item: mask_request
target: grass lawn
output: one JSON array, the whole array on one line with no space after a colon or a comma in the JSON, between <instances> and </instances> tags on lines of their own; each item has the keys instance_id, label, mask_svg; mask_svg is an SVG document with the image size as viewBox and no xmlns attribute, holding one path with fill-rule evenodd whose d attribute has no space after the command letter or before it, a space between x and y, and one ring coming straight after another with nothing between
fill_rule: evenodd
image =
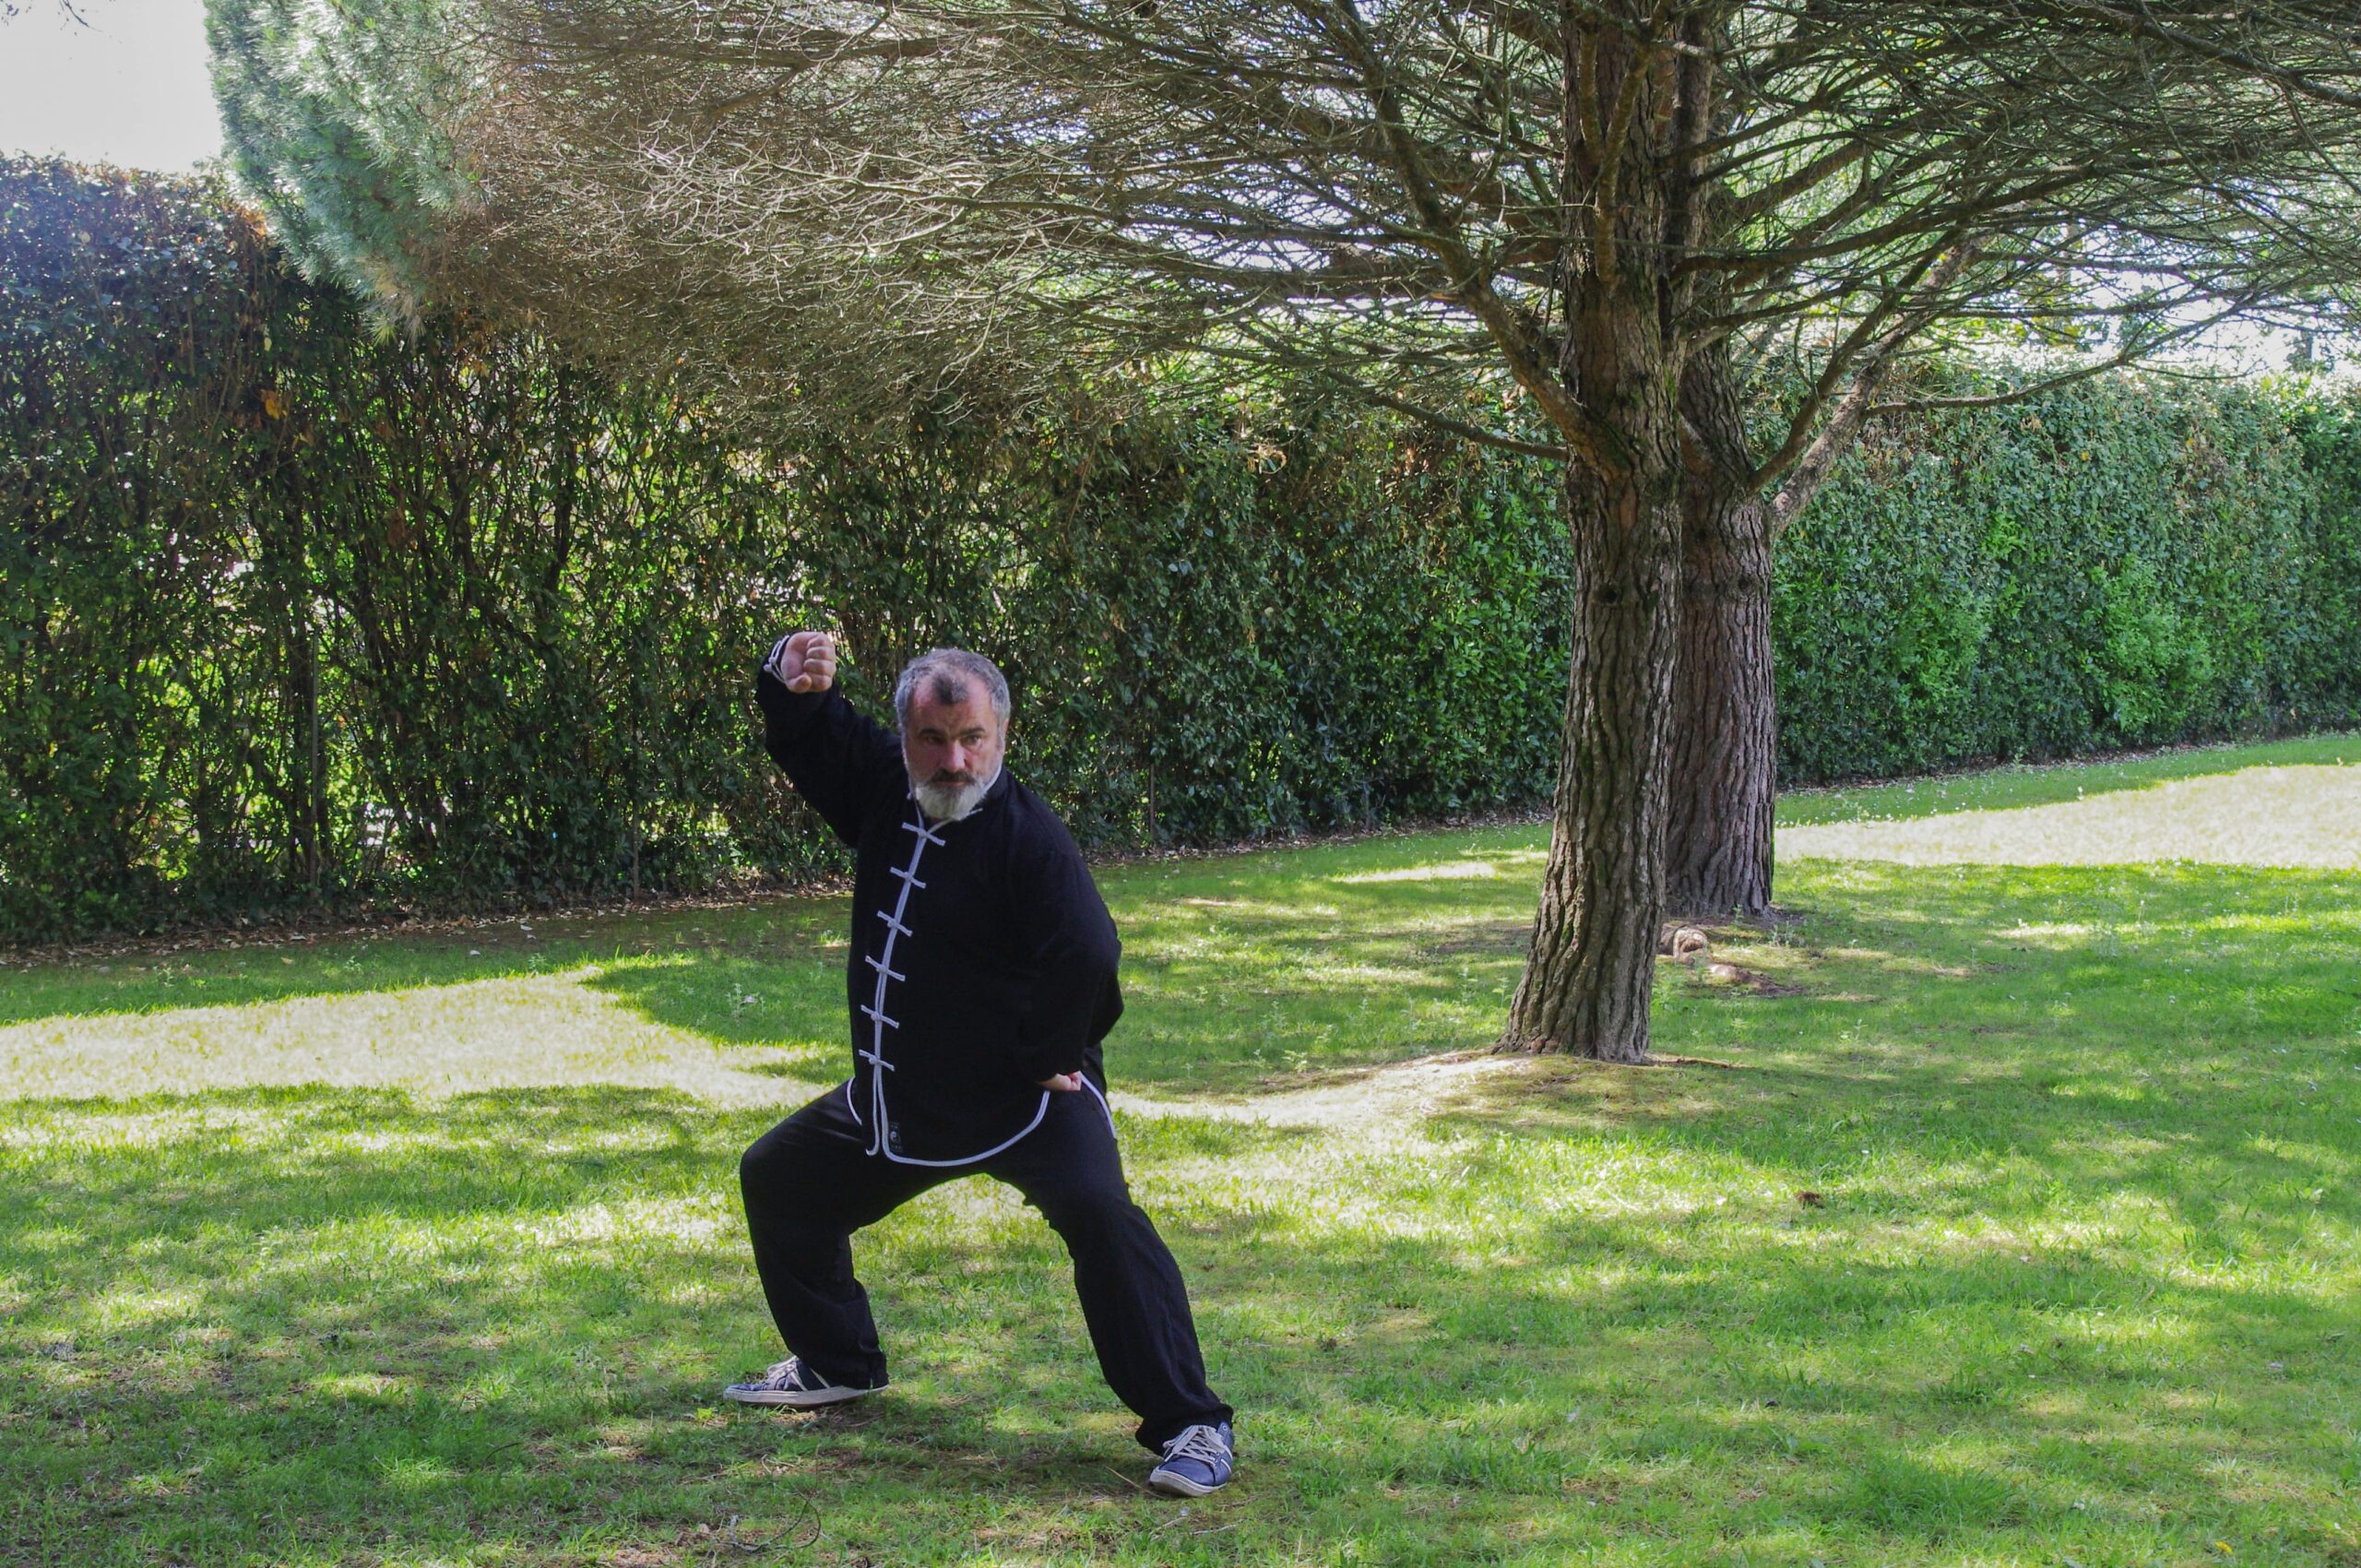
<instances>
[{"instance_id":1,"label":"grass lawn","mask_svg":"<svg viewBox=\"0 0 2361 1568\"><path fill-rule=\"evenodd\" d=\"M718 1384L777 1355L742 1239L733 1169L741 1147L841 1071L842 902L820 899L299 943L150 951L0 970L0 1563L725 1564L1118 1563L2361 1564L2361 839L2322 861L2305 826L2361 778L2361 740L1800 796L1784 813L1781 897L1798 920L1716 942L1737 981L1667 964L1657 993L1660 1048L1732 1065L1633 1070L1490 1056L1545 848L1537 826L1430 834L1103 871L1126 944L1127 1016L1108 1051L1134 1185L1188 1272L1216 1386L1240 1408L1240 1482L1192 1505L1143 1495L1129 1420L1098 1383L1054 1238L1007 1193L973 1180L946 1186L863 1237L861 1257L896 1363L890 1395L809 1417L721 1406ZM2079 864L2099 797L2163 835L2188 815L2148 786L2204 782L2207 815L2254 818L2172 864ZM1811 835L1995 813L2005 864Z\"/></svg>"}]
</instances>

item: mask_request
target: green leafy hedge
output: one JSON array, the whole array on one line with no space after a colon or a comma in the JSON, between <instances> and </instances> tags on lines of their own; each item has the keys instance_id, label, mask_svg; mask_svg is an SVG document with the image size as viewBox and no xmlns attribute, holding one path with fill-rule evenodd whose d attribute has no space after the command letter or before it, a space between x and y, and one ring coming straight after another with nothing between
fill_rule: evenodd
<instances>
[{"instance_id":1,"label":"green leafy hedge","mask_svg":"<svg viewBox=\"0 0 2361 1568\"><path fill-rule=\"evenodd\" d=\"M2301 387L2200 385L2125 377L2085 382L2019 403L1958 410L1873 432L1781 541L1774 612L1783 771L1793 780L1891 774L1999 756L2047 755L2350 719L2361 699L2361 410L2314 398ZM1957 390L1991 393L2004 384L1962 376Z\"/></svg>"},{"instance_id":2,"label":"green leafy hedge","mask_svg":"<svg viewBox=\"0 0 2361 1568\"><path fill-rule=\"evenodd\" d=\"M1092 412L787 447L737 442L658 390L600 383L525 338L453 320L387 337L342 295L296 279L254 224L213 193L26 161L0 166L0 939L362 904L503 905L809 875L836 853L758 753L752 664L781 629L825 624L846 636L852 692L873 706L910 653L956 640L1001 659L1018 691L1017 763L1095 845L1208 841L1546 802L1553 780L1568 584L1552 477L1544 469L1280 386L1249 408L1161 407L1111 424ZM1784 540L1776 609L1786 772L1810 779L2346 716L2361 695L2361 408L2266 392L2177 393L2120 382L1875 435Z\"/></svg>"},{"instance_id":3,"label":"green leafy hedge","mask_svg":"<svg viewBox=\"0 0 2361 1568\"><path fill-rule=\"evenodd\" d=\"M759 753L750 695L753 662L782 628L834 624L847 636L854 693L876 705L901 660L934 642L963 641L1002 659L1019 691L1018 759L1096 843L1217 839L1546 800L1560 704L1564 574L1554 519L1515 468L1391 423L1284 394L1252 410L1171 410L1102 429L1086 416L777 450L733 442L676 400L569 371L530 339L445 320L406 339L377 334L341 294L294 279L248 221L204 191L40 163L0 172L0 935L21 938L372 899L473 904L697 888L747 873L797 878L832 861L832 850Z\"/></svg>"}]
</instances>

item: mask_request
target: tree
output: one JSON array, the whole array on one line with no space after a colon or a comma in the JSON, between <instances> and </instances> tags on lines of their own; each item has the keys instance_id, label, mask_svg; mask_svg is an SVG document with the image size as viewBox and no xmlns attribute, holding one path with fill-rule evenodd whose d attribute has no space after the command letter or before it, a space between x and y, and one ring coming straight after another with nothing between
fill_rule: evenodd
<instances>
[{"instance_id":1,"label":"tree","mask_svg":"<svg viewBox=\"0 0 2361 1568\"><path fill-rule=\"evenodd\" d=\"M540 324L595 353L683 369L714 397L773 417L1031 390L1078 363L1294 364L1450 431L1560 460L1575 585L1560 779L1532 953L1504 1033L1508 1044L1642 1061L1675 800L1726 809L1713 791L1672 791L1683 601L1718 606L1691 636L1759 685L1712 676L1704 650L1690 659L1691 733L1707 735L1707 693L1727 691L1767 766L1768 640L1744 621L1766 585L1772 487L1807 485L1869 410L1897 353L1925 325L1975 310L2035 316L2059 268L2109 269L2115 315L2146 336L2222 289L2225 244L2326 287L2303 237L2329 223L2355 139L2355 24L2340 2L2287 0L2218 9L2088 1L1294 0L928 0L920 5L772 0L360 0L328 10L277 0L216 0L217 78L242 170L310 254L396 303L457 297ZM1737 392L1740 350L1785 341L1813 366L1806 405L1767 457L1753 457Z\"/></svg>"},{"instance_id":2,"label":"tree","mask_svg":"<svg viewBox=\"0 0 2361 1568\"><path fill-rule=\"evenodd\" d=\"M2336 243L2287 255L2233 260L2201 282L2184 267L2178 287L2135 303L2086 289L2026 303L1975 267L1975 241L1951 255L1944 281L1857 351L1836 345L1826 354L1762 355L1742 369L1726 339L1691 358L1681 380L1685 459L1681 648L1676 691L1674 794L1667 823L1667 904L1688 914L1760 916L1771 910L1777 740L1769 626L1775 540L1797 519L1873 417L2017 400L2104 372L2142 362L2229 319L2314 328L2340 313L2334 298L2303 298L2304 279L2343 269L2327 257ZM1960 327L1987 327L1995 315L2040 340L2097 339L2066 362L2006 391L1954 398L1903 390L1915 358L1940 359L1961 344ZM1810 389L1762 455L1747 415L1765 399L1758 383L1781 370Z\"/></svg>"},{"instance_id":3,"label":"tree","mask_svg":"<svg viewBox=\"0 0 2361 1568\"><path fill-rule=\"evenodd\" d=\"M1681 378L1687 484L1680 655L1667 879L1671 906L1687 912L1762 914L1771 908L1776 760L1769 619L1773 544L1807 505L1869 419L1884 414L2007 401L2149 358L2231 317L2310 333L2344 317L2355 267L2353 188L2339 165L2352 131L2356 29L2353 20L2250 6L2204 18L2229 28L2201 35L2159 6L2059 6L2127 30L2127 80L2092 87L2124 93L2116 132L2082 123L2083 99L2042 92L2012 111L2047 133L2052 163L2097 170L2111 134L2134 135L2142 117L2171 151L2165 177L2136 190L2070 187L2047 198L2047 225L2020 211L1979 221L1925 281L1899 299L1882 281L1800 313L1748 331L1719 339L1689 359ZM2007 340L2076 344L2088 351L2010 392L1955 398L1896 391L1911 355L1998 334ZM1761 454L1748 427L1749 384L1772 362L1810 390ZM1860 62L1887 79L1906 80L1916 65L1916 47L1881 57L1866 35ZM1812 179L1880 152L1857 139L1833 147L1806 174ZM1801 327L1820 341L1764 354L1765 339ZM1988 107L2006 113L2007 81Z\"/></svg>"}]
</instances>

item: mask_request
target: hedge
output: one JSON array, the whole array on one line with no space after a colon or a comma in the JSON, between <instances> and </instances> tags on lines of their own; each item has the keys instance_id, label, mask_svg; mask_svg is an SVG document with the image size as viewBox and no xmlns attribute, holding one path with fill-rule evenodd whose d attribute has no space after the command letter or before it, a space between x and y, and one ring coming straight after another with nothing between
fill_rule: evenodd
<instances>
[{"instance_id":1,"label":"hedge","mask_svg":"<svg viewBox=\"0 0 2361 1568\"><path fill-rule=\"evenodd\" d=\"M2361 696L2361 403L2322 400L2301 385L2197 384L2125 376L2079 383L2024 402L1959 410L1872 432L1779 544L1774 618L1783 775L1791 782L1898 774L1997 757L2045 756L2350 720ZM2005 379L1959 375L1944 391L1996 392Z\"/></svg>"},{"instance_id":2,"label":"hedge","mask_svg":"<svg viewBox=\"0 0 2361 1568\"><path fill-rule=\"evenodd\" d=\"M935 642L962 641L1003 660L1019 695L1018 760L1094 844L1202 841L1537 802L1551 783L1565 582L1555 522L1515 467L1398 425L1281 394L1250 410L1169 410L1105 428L1075 416L781 449L734 441L676 399L570 371L532 339L454 320L388 337L340 295L293 278L248 220L204 190L42 163L0 172L0 472L9 476L0 553L0 934L18 939L374 901L492 906L807 876L834 854L753 744L752 666L780 628L833 624L847 636L854 695L875 704L903 658Z\"/></svg>"},{"instance_id":3,"label":"hedge","mask_svg":"<svg viewBox=\"0 0 2361 1568\"><path fill-rule=\"evenodd\" d=\"M875 707L903 658L935 642L962 641L1002 660L1018 694L1014 761L1094 846L1191 843L1541 805L1551 789L1565 666L1566 562L1548 470L1280 384L1224 409L1167 401L1112 423L1085 407L1026 419L785 445L734 438L664 389L611 384L560 362L534 339L454 318L389 335L342 295L295 278L248 217L205 188L24 160L0 168L0 939L21 940L363 906L503 907L810 876L836 853L758 753L751 665L782 628L839 627L854 696ZM2361 695L2361 407L2275 390L2177 391L2127 381L2082 386L2024 406L1878 432L1784 540L1776 605L1785 771L1792 781L2345 718Z\"/></svg>"}]
</instances>

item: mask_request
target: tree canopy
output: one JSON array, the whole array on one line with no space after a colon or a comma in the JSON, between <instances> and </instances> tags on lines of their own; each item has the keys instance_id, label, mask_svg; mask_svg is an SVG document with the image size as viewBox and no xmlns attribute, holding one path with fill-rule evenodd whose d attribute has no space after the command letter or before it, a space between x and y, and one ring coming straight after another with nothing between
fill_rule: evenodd
<instances>
[{"instance_id":1,"label":"tree canopy","mask_svg":"<svg viewBox=\"0 0 2361 1568\"><path fill-rule=\"evenodd\" d=\"M532 0L362 0L328 10L279 0L215 0L219 89L241 168L300 254L400 306L440 293L526 314L602 351L694 366L718 386L939 396L1085 360L1111 365L1177 347L1309 364L1509 442L1533 433L1465 415L1465 370L1513 376L1560 450L1604 458L1618 439L1558 377L1569 275L1636 253L1657 276L1678 354L1728 338L1752 352L1801 347L1832 398L1854 364L1896 326L1939 320L2016 328L2102 322L2119 343L2155 337L2201 308L2331 302L2347 276L2317 242L2346 232L2361 83L2348 9L2312 2L2213 8L2077 4L1262 5L1241 0L1111 0L1092 4L546 4ZM1809 444L1810 418L1757 466L1784 472Z\"/></svg>"},{"instance_id":2,"label":"tree canopy","mask_svg":"<svg viewBox=\"0 0 2361 1568\"><path fill-rule=\"evenodd\" d=\"M2114 0L929 0L920 4L356 0L331 10L271 0L213 0L226 114L243 168L305 254L401 306L452 296L541 324L593 353L683 371L715 397L776 416L1026 394L1077 365L1287 363L1470 437L1562 457L1577 589L1558 828L1511 1042L1639 1058L1664 882L1686 488L1703 470L1726 497L1809 476L1875 403L1897 351L1937 321L2025 331L2072 320L2134 352L2208 310L2332 306L2346 278L2361 114L2361 22L2341 0L2259 0L2225 8ZM1726 412L1747 362L1779 350L1806 364L1808 390L1789 425L1759 451Z\"/></svg>"}]
</instances>

